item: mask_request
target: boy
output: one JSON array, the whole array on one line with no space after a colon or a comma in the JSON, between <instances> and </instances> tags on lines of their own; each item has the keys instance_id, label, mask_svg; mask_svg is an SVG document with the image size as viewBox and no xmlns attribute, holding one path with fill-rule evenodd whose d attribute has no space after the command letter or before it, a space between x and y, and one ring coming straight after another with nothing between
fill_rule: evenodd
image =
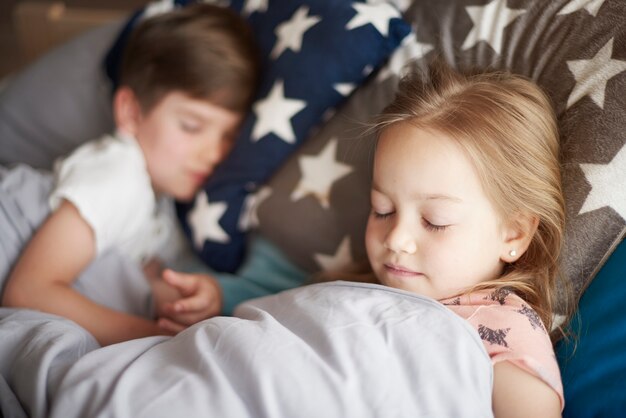
<instances>
[{"instance_id":1,"label":"boy","mask_svg":"<svg viewBox=\"0 0 626 418\"><path fill-rule=\"evenodd\" d=\"M152 321L104 307L79 294L71 286L81 272L95 259L113 247L142 264L153 257L172 239L171 198L190 200L215 167L227 154L256 87L259 66L251 31L240 17L229 9L199 3L145 20L132 34L125 51L119 87L114 94L113 109L117 132L81 146L55 167L55 182L50 195L51 214L37 230L12 269L2 296L2 305L35 309L63 316L73 320L93 334L100 344L106 345L134 338L173 332ZM215 280L205 280L209 290L219 292ZM160 299L162 286L157 285L155 298Z\"/></svg>"}]
</instances>

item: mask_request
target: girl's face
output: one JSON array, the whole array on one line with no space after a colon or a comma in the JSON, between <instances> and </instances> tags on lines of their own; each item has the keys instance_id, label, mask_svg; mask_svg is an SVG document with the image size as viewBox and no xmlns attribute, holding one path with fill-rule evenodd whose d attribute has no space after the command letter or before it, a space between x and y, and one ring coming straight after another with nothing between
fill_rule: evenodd
<instances>
[{"instance_id":1,"label":"girl's face","mask_svg":"<svg viewBox=\"0 0 626 418\"><path fill-rule=\"evenodd\" d=\"M408 123L397 123L385 129L381 135L376 152L371 197L372 211L367 225L366 238L367 253L374 272L381 283L436 299L449 297L477 283L496 278L501 274L504 263L500 259L512 249L505 245L506 235L494 208L484 192L473 166L458 145L443 134L414 127Z\"/></svg>"}]
</instances>

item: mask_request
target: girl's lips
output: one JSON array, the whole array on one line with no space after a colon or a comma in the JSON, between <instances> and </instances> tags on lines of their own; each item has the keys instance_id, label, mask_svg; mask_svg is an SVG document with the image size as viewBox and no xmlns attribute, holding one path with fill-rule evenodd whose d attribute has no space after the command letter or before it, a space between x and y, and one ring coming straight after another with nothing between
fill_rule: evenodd
<instances>
[{"instance_id":1,"label":"girl's lips","mask_svg":"<svg viewBox=\"0 0 626 418\"><path fill-rule=\"evenodd\" d=\"M417 276L421 275L421 273L410 270L407 269L401 266L390 264L384 264L384 269L385 267L386 271L393 275L409 277Z\"/></svg>"}]
</instances>

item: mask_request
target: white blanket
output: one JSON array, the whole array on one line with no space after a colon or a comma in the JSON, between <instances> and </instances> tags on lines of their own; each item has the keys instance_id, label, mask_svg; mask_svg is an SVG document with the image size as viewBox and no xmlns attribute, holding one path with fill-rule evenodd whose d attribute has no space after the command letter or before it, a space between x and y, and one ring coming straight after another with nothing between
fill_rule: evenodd
<instances>
[{"instance_id":1,"label":"white blanket","mask_svg":"<svg viewBox=\"0 0 626 418\"><path fill-rule=\"evenodd\" d=\"M83 417L303 417L491 417L492 367L479 336L466 322L435 301L405 292L377 285L338 282L308 286L245 303L238 308L235 317L218 317L199 323L173 338L155 337L131 341L91 351L67 369L67 373L51 389L51 416L60 418Z\"/></svg>"},{"instance_id":2,"label":"white blanket","mask_svg":"<svg viewBox=\"0 0 626 418\"><path fill-rule=\"evenodd\" d=\"M132 341L101 349L91 335L72 321L34 311L0 308L0 415L6 418L41 417L158 417L162 416L269 417L356 417L379 416L490 417L492 368L478 335L466 322L435 301L385 287L352 283L337 283L308 286L243 304L233 317L210 318L173 338L157 337ZM0 231L0 277L4 277L22 246L47 212L46 198L50 180L33 170L0 171ZM150 307L149 289L139 268L114 251L98 259L83 273L75 285L79 292L111 308L146 316Z\"/></svg>"}]
</instances>

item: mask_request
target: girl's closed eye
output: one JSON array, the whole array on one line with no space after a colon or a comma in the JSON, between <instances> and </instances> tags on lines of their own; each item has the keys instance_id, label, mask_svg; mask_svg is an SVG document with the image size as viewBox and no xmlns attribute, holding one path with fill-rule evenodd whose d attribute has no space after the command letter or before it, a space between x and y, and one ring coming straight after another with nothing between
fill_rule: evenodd
<instances>
[{"instance_id":1,"label":"girl's closed eye","mask_svg":"<svg viewBox=\"0 0 626 418\"><path fill-rule=\"evenodd\" d=\"M422 218L422 219L425 229L435 232L442 232L446 230L450 225L442 225L436 224L430 221L425 218Z\"/></svg>"},{"instance_id":2,"label":"girl's closed eye","mask_svg":"<svg viewBox=\"0 0 626 418\"><path fill-rule=\"evenodd\" d=\"M386 219L392 216L395 212L393 211L379 212L375 210L372 210L372 214L375 218L380 219Z\"/></svg>"}]
</instances>

